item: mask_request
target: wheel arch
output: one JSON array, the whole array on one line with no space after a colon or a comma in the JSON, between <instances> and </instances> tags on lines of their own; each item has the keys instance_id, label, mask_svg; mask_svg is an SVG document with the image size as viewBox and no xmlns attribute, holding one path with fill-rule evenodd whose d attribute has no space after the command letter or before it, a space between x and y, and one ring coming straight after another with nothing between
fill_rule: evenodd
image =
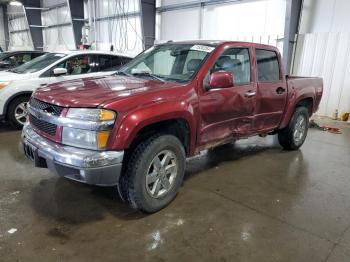
<instances>
[{"instance_id":1,"label":"wheel arch","mask_svg":"<svg viewBox=\"0 0 350 262\"><path fill-rule=\"evenodd\" d=\"M6 118L7 116L9 106L13 101L19 97L24 96L31 96L33 92L29 91L21 91L23 92L19 92L15 94L14 94L8 98L4 105L3 114Z\"/></svg>"},{"instance_id":2,"label":"wheel arch","mask_svg":"<svg viewBox=\"0 0 350 262\"><path fill-rule=\"evenodd\" d=\"M282 129L286 127L291 119L292 116L294 112L297 107L303 106L307 108L309 113L309 116L310 118L313 113L314 107L314 98L311 96L302 96L296 100L291 102L292 103L287 104L286 111L283 118L282 119L279 129Z\"/></svg>"},{"instance_id":3,"label":"wheel arch","mask_svg":"<svg viewBox=\"0 0 350 262\"><path fill-rule=\"evenodd\" d=\"M119 128L113 135L113 142L110 146L111 148L116 149L124 150L132 148L141 139L158 132L172 134L178 137L179 139L184 145L186 151L186 155L190 155L193 153L195 141L194 119L192 115L189 111L162 112L162 110L157 110L158 113L151 116L149 116L143 111L129 115L119 124Z\"/></svg>"}]
</instances>

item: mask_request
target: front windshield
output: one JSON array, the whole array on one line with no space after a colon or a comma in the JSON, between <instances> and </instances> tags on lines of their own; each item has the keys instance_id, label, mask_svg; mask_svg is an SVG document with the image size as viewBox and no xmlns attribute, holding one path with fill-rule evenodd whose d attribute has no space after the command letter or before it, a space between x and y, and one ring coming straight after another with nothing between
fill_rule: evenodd
<instances>
[{"instance_id":1,"label":"front windshield","mask_svg":"<svg viewBox=\"0 0 350 262\"><path fill-rule=\"evenodd\" d=\"M9 53L0 53L0 60L1 60L9 55L7 54Z\"/></svg>"},{"instance_id":2,"label":"front windshield","mask_svg":"<svg viewBox=\"0 0 350 262\"><path fill-rule=\"evenodd\" d=\"M30 61L19 66L9 70L9 71L22 74L27 73L33 73L45 68L63 57L67 55L60 53L48 53L33 59Z\"/></svg>"},{"instance_id":3,"label":"front windshield","mask_svg":"<svg viewBox=\"0 0 350 262\"><path fill-rule=\"evenodd\" d=\"M169 81L186 82L192 80L197 73L203 63L215 48L216 47L210 45L188 44L167 44L155 46L147 50L138 56L119 70L119 73L141 77L151 78L164 81Z\"/></svg>"}]
</instances>

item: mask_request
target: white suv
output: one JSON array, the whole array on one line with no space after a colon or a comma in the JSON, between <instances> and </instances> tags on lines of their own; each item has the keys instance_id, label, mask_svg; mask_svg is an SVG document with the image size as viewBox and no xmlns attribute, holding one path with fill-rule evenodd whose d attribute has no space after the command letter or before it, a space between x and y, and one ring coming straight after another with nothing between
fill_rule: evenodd
<instances>
[{"instance_id":1,"label":"white suv","mask_svg":"<svg viewBox=\"0 0 350 262\"><path fill-rule=\"evenodd\" d=\"M52 83L80 78L97 76L110 75L114 73L119 67L132 59L131 57L124 55L99 51L68 51L49 53L43 55L15 68L6 71L0 72L0 119L6 118L13 125L19 129L25 124L27 111L26 109L27 103L33 91L38 88Z\"/></svg>"}]
</instances>

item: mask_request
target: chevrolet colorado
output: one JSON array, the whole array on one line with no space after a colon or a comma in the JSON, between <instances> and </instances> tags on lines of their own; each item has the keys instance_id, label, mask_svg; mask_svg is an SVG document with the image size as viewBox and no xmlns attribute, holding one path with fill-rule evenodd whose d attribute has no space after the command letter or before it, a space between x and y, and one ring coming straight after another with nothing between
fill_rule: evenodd
<instances>
[{"instance_id":1,"label":"chevrolet colorado","mask_svg":"<svg viewBox=\"0 0 350 262\"><path fill-rule=\"evenodd\" d=\"M89 184L108 186L116 185L121 197L133 207L146 212L156 212L170 203L175 197L182 182L185 170L186 158L194 155L203 150L250 136L258 135L277 134L281 146L287 150L296 150L302 145L307 135L309 118L318 108L323 93L323 81L319 78L290 77L284 74L281 57L277 49L268 45L240 42L206 41L191 41L186 42L170 42L155 46L145 51L123 67L115 75L109 76L85 78L53 84L37 90L32 96L28 107L29 119L22 132L22 139L26 156L35 162L35 166L48 168L57 175Z\"/></svg>"}]
</instances>

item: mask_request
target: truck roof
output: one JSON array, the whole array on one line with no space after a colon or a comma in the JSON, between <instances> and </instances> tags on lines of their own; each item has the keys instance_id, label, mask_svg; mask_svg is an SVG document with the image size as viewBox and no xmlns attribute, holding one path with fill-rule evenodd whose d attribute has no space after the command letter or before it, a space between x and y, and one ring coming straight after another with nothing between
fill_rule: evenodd
<instances>
[{"instance_id":1,"label":"truck roof","mask_svg":"<svg viewBox=\"0 0 350 262\"><path fill-rule=\"evenodd\" d=\"M225 44L235 44L245 46L251 46L256 48L269 49L277 50L277 48L275 46L263 44L256 43L250 42L238 41L218 40L188 40L184 41L170 41L163 43L159 43L162 44L193 44L204 45L217 46Z\"/></svg>"}]
</instances>

